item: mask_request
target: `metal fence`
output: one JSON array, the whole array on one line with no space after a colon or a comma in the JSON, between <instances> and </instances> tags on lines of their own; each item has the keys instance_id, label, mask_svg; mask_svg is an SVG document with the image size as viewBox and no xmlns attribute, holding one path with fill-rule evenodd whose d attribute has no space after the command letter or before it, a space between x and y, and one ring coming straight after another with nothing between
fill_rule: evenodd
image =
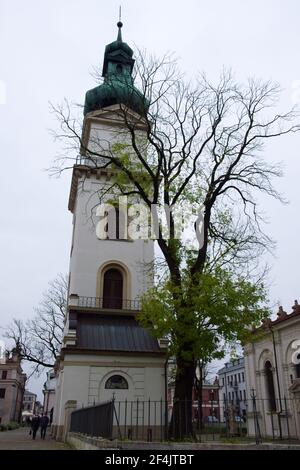
<instances>
[{"instance_id":1,"label":"metal fence","mask_svg":"<svg viewBox=\"0 0 300 470\"><path fill-rule=\"evenodd\" d=\"M284 398L276 403L276 409L273 404L271 410L269 399L257 399L254 395L251 399L240 401L218 401L214 400L200 401L188 401L176 402L178 409L177 420L172 419L173 404L163 400L157 401L150 400L118 401L113 399L109 402L77 410L72 413L71 420L71 431L87 434L91 436L100 436L110 439L154 441L162 441L172 439L175 434L177 439L185 438L188 434L190 438L196 441L220 440L228 438L251 439L258 444L264 441L277 440L297 440L297 420L299 416L295 408L296 404L294 400ZM191 413L192 421L188 417Z\"/></svg>"},{"instance_id":2,"label":"metal fence","mask_svg":"<svg viewBox=\"0 0 300 470\"><path fill-rule=\"evenodd\" d=\"M162 400L158 401L149 400L145 401L138 400L132 401L125 400L123 401L114 401L114 407L115 411L114 415L113 432L114 437L131 440L157 441L162 441L167 438L168 418L168 403Z\"/></svg>"},{"instance_id":3,"label":"metal fence","mask_svg":"<svg viewBox=\"0 0 300 470\"><path fill-rule=\"evenodd\" d=\"M109 440L112 436L113 417L114 407L114 402L112 401L101 403L101 404L80 409L73 411L71 415L70 431L73 432L86 434L91 436L108 438Z\"/></svg>"}]
</instances>

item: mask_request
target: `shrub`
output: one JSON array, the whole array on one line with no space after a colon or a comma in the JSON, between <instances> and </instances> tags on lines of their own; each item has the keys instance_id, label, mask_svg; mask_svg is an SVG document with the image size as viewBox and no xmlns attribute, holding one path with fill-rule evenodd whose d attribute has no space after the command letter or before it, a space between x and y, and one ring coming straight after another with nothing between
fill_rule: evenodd
<instances>
[{"instance_id":1,"label":"shrub","mask_svg":"<svg viewBox=\"0 0 300 470\"><path fill-rule=\"evenodd\" d=\"M15 422L11 421L13 422L10 422L6 424L0 424L0 432L11 430L17 429L20 426L19 423Z\"/></svg>"}]
</instances>

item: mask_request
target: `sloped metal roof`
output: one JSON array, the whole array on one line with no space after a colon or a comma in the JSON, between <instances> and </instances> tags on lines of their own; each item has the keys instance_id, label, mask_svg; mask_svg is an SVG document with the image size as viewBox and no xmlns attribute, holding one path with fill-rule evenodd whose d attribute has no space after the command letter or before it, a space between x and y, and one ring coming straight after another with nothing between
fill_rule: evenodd
<instances>
[{"instance_id":1,"label":"sloped metal roof","mask_svg":"<svg viewBox=\"0 0 300 470\"><path fill-rule=\"evenodd\" d=\"M158 341L151 336L149 332L139 325L135 319L131 317L96 315L90 315L84 314L79 316L77 327L77 347L83 349L107 351L150 352L160 352Z\"/></svg>"}]
</instances>

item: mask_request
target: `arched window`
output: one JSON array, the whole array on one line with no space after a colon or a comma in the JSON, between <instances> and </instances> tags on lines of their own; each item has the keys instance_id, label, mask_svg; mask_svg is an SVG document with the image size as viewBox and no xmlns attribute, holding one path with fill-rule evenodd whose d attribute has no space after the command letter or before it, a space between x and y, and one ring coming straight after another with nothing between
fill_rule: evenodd
<instances>
[{"instance_id":1,"label":"arched window","mask_svg":"<svg viewBox=\"0 0 300 470\"><path fill-rule=\"evenodd\" d=\"M113 375L106 381L105 385L105 389L128 389L128 383L125 378L119 375Z\"/></svg>"},{"instance_id":2,"label":"arched window","mask_svg":"<svg viewBox=\"0 0 300 470\"><path fill-rule=\"evenodd\" d=\"M123 277L121 272L118 269L112 268L105 272L104 276L103 289L103 308L109 308L122 309L123 297Z\"/></svg>"},{"instance_id":3,"label":"arched window","mask_svg":"<svg viewBox=\"0 0 300 470\"><path fill-rule=\"evenodd\" d=\"M266 384L267 391L270 411L276 411L276 405L275 392L273 376L272 367L272 366L269 360L265 364Z\"/></svg>"}]
</instances>

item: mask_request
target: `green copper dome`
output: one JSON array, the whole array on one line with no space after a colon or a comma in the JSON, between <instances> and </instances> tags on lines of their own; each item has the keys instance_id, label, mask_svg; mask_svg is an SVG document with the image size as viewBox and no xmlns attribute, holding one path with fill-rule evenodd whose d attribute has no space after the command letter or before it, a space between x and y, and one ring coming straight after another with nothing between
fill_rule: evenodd
<instances>
[{"instance_id":1,"label":"green copper dome","mask_svg":"<svg viewBox=\"0 0 300 470\"><path fill-rule=\"evenodd\" d=\"M94 111L116 104L123 104L139 114L143 115L147 112L148 104L146 100L133 83L132 72L134 64L133 51L126 43L122 41L122 37L121 33L122 23L118 21L118 28L119 28L117 40L107 45L105 50L102 74L104 78L104 82L100 85L88 91L85 98L84 115L90 112Z\"/></svg>"}]
</instances>

